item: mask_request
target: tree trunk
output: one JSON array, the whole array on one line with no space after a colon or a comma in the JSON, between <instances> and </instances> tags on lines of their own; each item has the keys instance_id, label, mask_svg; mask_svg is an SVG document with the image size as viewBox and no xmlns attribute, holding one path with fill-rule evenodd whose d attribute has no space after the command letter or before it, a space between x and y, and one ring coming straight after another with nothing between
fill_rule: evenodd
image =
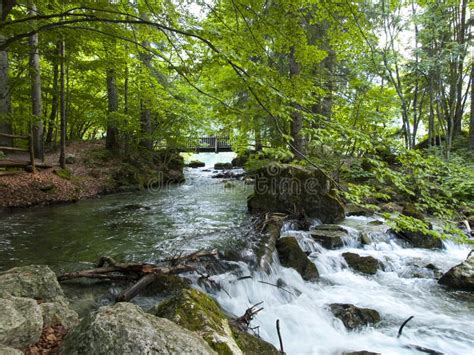
<instances>
[{"instance_id":1,"label":"tree trunk","mask_svg":"<svg viewBox=\"0 0 474 355\"><path fill-rule=\"evenodd\" d=\"M53 83L51 105L51 110L46 138L45 143L52 143L53 134L58 108L58 91L59 69L59 62L57 56L53 60ZM58 41L57 46L57 55L60 56L60 44Z\"/></svg>"},{"instance_id":2,"label":"tree trunk","mask_svg":"<svg viewBox=\"0 0 474 355\"><path fill-rule=\"evenodd\" d=\"M142 136L140 141L140 145L148 150L152 150L153 146L153 143L151 137L150 138L151 132L151 112L150 110L144 102L143 100L140 101L141 113L141 130Z\"/></svg>"},{"instance_id":3,"label":"tree trunk","mask_svg":"<svg viewBox=\"0 0 474 355\"><path fill-rule=\"evenodd\" d=\"M114 68L107 71L107 82L108 104L108 109L109 117L107 125L106 148L113 151L118 151L119 147L118 136L118 129L112 114L118 111L119 107L119 102L118 89L116 84Z\"/></svg>"},{"instance_id":4,"label":"tree trunk","mask_svg":"<svg viewBox=\"0 0 474 355\"><path fill-rule=\"evenodd\" d=\"M41 83L40 67L39 42L38 33L32 34L29 39L30 51L30 66L31 86L32 116L34 117L33 128L33 145L35 157L36 157L44 161L43 133L42 110ZM37 9L35 4L31 3L30 4L29 16L37 16Z\"/></svg>"},{"instance_id":5,"label":"tree trunk","mask_svg":"<svg viewBox=\"0 0 474 355\"><path fill-rule=\"evenodd\" d=\"M469 151L473 152L474 150L474 52L473 55L471 66L470 80L471 84L470 88L471 94L470 112L469 133Z\"/></svg>"},{"instance_id":6,"label":"tree trunk","mask_svg":"<svg viewBox=\"0 0 474 355\"><path fill-rule=\"evenodd\" d=\"M0 53L0 133L8 134L12 134L12 127L9 116L10 110L10 93L8 73L8 54L7 50L2 50ZM8 9L4 7L5 5L2 0L0 3L0 23L4 21L8 14ZM13 142L11 138L0 137L0 145L11 147ZM0 33L0 44L3 44L6 38Z\"/></svg>"},{"instance_id":7,"label":"tree trunk","mask_svg":"<svg viewBox=\"0 0 474 355\"><path fill-rule=\"evenodd\" d=\"M301 134L301 130L303 126L303 116L301 112L301 107L297 104L294 105L295 108L291 115L291 123L290 134L293 140L292 144L290 146L291 150L294 155L296 159L302 159L304 155L304 140ZM290 50L289 59L289 69L290 79L291 79L300 74L301 69L300 64L296 62L295 55L295 51L293 46Z\"/></svg>"},{"instance_id":8,"label":"tree trunk","mask_svg":"<svg viewBox=\"0 0 474 355\"><path fill-rule=\"evenodd\" d=\"M261 151L263 147L262 146L262 140L261 127L260 120L258 117L254 117L254 121L255 139L255 151Z\"/></svg>"},{"instance_id":9,"label":"tree trunk","mask_svg":"<svg viewBox=\"0 0 474 355\"><path fill-rule=\"evenodd\" d=\"M466 18L467 2L466 0L462 0L461 7L461 12L457 31L458 35L457 41L459 46L463 48L458 56L457 70L456 93L456 102L454 115L453 130L453 138L454 138L460 135L462 131L463 101L463 85L464 67L464 63L466 48L465 50L466 34Z\"/></svg>"},{"instance_id":10,"label":"tree trunk","mask_svg":"<svg viewBox=\"0 0 474 355\"><path fill-rule=\"evenodd\" d=\"M59 161L61 168L66 169L65 160L66 133L66 114L65 91L65 43L63 39L60 43L59 53L60 51L60 114L60 154Z\"/></svg>"},{"instance_id":11,"label":"tree trunk","mask_svg":"<svg viewBox=\"0 0 474 355\"><path fill-rule=\"evenodd\" d=\"M148 150L153 150L153 141L151 138L151 112L145 100L140 100L141 114L141 132L142 136L140 142L141 146ZM152 57L149 52L140 54L140 58L146 68L156 76L159 81L160 73L154 70L151 61ZM144 21L149 21L148 14L144 13L141 13L140 16ZM149 48L150 44L148 41L143 41L141 45L145 48Z\"/></svg>"}]
</instances>

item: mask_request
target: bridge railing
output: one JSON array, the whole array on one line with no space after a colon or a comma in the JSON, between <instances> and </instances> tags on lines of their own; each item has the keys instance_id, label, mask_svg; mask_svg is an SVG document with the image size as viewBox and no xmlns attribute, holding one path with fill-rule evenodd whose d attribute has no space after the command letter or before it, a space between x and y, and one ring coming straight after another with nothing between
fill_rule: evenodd
<instances>
[{"instance_id":1,"label":"bridge railing","mask_svg":"<svg viewBox=\"0 0 474 355\"><path fill-rule=\"evenodd\" d=\"M191 150L195 150L200 151L198 150L214 151L216 152L226 150L230 150L232 146L232 142L230 137L201 137L197 139L190 138L186 144L186 149Z\"/></svg>"}]
</instances>

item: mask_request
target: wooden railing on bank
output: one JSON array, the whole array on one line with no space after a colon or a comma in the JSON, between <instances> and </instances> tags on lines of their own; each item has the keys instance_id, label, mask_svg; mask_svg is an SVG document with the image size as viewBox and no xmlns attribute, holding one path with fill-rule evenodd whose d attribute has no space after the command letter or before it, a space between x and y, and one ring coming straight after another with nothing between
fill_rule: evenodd
<instances>
[{"instance_id":1,"label":"wooden railing on bank","mask_svg":"<svg viewBox=\"0 0 474 355\"><path fill-rule=\"evenodd\" d=\"M0 151L7 152L25 152L29 153L29 161L25 161L17 160L6 159L0 160L0 167L20 168L21 167L26 168L29 164L31 167L31 172L35 172L36 168L34 152L33 143L33 137L31 132L30 135L16 135L10 134L0 133L0 137L12 139L28 140L28 149L23 148L3 146L0 146Z\"/></svg>"}]
</instances>

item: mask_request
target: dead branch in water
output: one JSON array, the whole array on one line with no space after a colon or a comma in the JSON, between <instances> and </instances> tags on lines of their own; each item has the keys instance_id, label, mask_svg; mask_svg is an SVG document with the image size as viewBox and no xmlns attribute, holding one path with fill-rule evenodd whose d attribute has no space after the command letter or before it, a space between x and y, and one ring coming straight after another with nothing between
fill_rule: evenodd
<instances>
[{"instance_id":1,"label":"dead branch in water","mask_svg":"<svg viewBox=\"0 0 474 355\"><path fill-rule=\"evenodd\" d=\"M445 354L436 350L431 349L416 345L412 344L409 345L407 345L406 348L411 349L417 350L417 351L425 353L432 355L443 355Z\"/></svg>"},{"instance_id":2,"label":"dead branch in water","mask_svg":"<svg viewBox=\"0 0 474 355\"><path fill-rule=\"evenodd\" d=\"M233 321L233 322L239 329L243 331L247 331L249 329L250 323L254 318L255 315L264 309L264 308L259 306L263 304L263 302L260 302L248 308L247 309L244 314Z\"/></svg>"},{"instance_id":3,"label":"dead branch in water","mask_svg":"<svg viewBox=\"0 0 474 355\"><path fill-rule=\"evenodd\" d=\"M401 334L402 336L403 329L409 321L411 321L414 317L415 316L410 316L409 318L404 321L399 329L398 333L397 338L400 338Z\"/></svg>"},{"instance_id":4,"label":"dead branch in water","mask_svg":"<svg viewBox=\"0 0 474 355\"><path fill-rule=\"evenodd\" d=\"M468 254L465 260L466 262L474 252L474 249L472 249Z\"/></svg>"},{"instance_id":5,"label":"dead branch in water","mask_svg":"<svg viewBox=\"0 0 474 355\"><path fill-rule=\"evenodd\" d=\"M156 281L159 275L166 275L179 274L191 271L195 271L198 266L194 264L201 258L208 257L217 258L217 249L210 252L206 251L199 251L186 255L180 255L167 260L167 263L162 265L143 263L120 263L109 257L103 256L100 258L96 268L68 273L58 276L59 282L80 278L106 279L113 280L127 280L136 281L133 285L121 292L116 299L117 303L131 300L152 283Z\"/></svg>"},{"instance_id":6,"label":"dead branch in water","mask_svg":"<svg viewBox=\"0 0 474 355\"><path fill-rule=\"evenodd\" d=\"M280 352L283 354L285 354L283 344L282 338L280 330L280 321L278 318L276 321L276 327L279 340L280 348Z\"/></svg>"}]
</instances>

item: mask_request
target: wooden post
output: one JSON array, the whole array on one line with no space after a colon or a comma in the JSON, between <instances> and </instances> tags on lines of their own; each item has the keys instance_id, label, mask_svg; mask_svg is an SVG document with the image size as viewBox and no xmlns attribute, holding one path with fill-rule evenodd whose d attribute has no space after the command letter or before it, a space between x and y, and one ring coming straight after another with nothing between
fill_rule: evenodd
<instances>
[{"instance_id":1,"label":"wooden post","mask_svg":"<svg viewBox=\"0 0 474 355\"><path fill-rule=\"evenodd\" d=\"M30 133L28 143L29 141L29 145L30 161L32 169L32 173L35 173L36 171L35 164L34 145L33 130L30 123Z\"/></svg>"},{"instance_id":2,"label":"wooden post","mask_svg":"<svg viewBox=\"0 0 474 355\"><path fill-rule=\"evenodd\" d=\"M217 155L218 151L218 138L216 137L214 137L215 152Z\"/></svg>"}]
</instances>

